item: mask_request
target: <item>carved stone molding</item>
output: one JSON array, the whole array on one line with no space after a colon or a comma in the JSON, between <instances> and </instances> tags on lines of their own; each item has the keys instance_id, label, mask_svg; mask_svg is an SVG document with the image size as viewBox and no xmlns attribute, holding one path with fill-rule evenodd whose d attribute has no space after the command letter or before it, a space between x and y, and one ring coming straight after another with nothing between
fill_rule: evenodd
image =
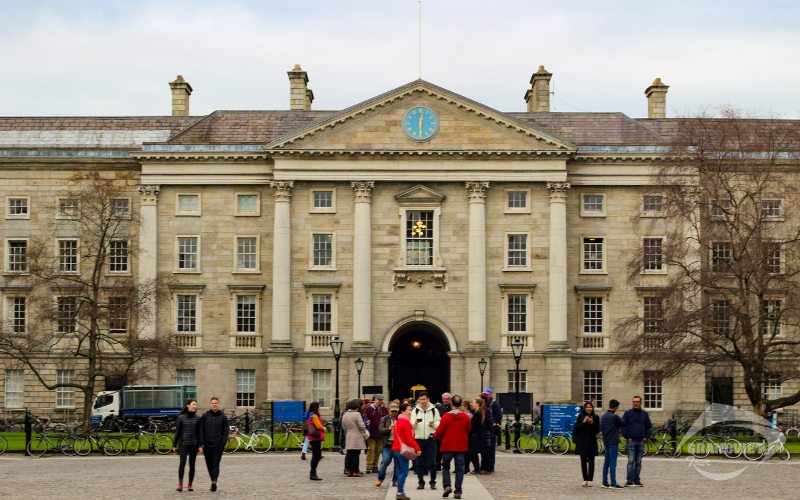
<instances>
[{"instance_id":1,"label":"carved stone molding","mask_svg":"<svg viewBox=\"0 0 800 500\"><path fill-rule=\"evenodd\" d=\"M476 201L485 203L486 195L486 191L488 190L490 183L482 181L475 182L469 181L470 182L465 182L465 186L468 192L468 197L470 202Z\"/></svg>"},{"instance_id":2,"label":"carved stone molding","mask_svg":"<svg viewBox=\"0 0 800 500\"><path fill-rule=\"evenodd\" d=\"M546 188L549 192L551 201L566 201L567 193L571 187L571 184L567 182L547 182Z\"/></svg>"},{"instance_id":3,"label":"carved stone molding","mask_svg":"<svg viewBox=\"0 0 800 500\"><path fill-rule=\"evenodd\" d=\"M419 287L423 286L427 283L432 283L435 288L444 288L447 283L447 278L446 269L441 268L429 270L418 270L394 269L394 282L393 284L395 288L404 288L409 284L415 284Z\"/></svg>"},{"instance_id":4,"label":"carved stone molding","mask_svg":"<svg viewBox=\"0 0 800 500\"><path fill-rule=\"evenodd\" d=\"M140 201L142 205L156 205L158 201L158 195L160 191L160 185L138 185L138 191L140 195Z\"/></svg>"},{"instance_id":5,"label":"carved stone molding","mask_svg":"<svg viewBox=\"0 0 800 500\"><path fill-rule=\"evenodd\" d=\"M273 194L275 201L290 201L293 187L293 181L272 181L270 184L273 191Z\"/></svg>"},{"instance_id":6,"label":"carved stone molding","mask_svg":"<svg viewBox=\"0 0 800 500\"><path fill-rule=\"evenodd\" d=\"M374 187L374 181L351 181L351 187L353 188L355 201L356 203L361 202L370 203L371 199L372 191Z\"/></svg>"}]
</instances>

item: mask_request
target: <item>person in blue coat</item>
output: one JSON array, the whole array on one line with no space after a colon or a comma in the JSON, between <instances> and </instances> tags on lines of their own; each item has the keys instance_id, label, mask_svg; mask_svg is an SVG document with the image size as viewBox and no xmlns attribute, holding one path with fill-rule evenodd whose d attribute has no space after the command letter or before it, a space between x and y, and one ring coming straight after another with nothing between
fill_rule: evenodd
<instances>
[{"instance_id":1,"label":"person in blue coat","mask_svg":"<svg viewBox=\"0 0 800 500\"><path fill-rule=\"evenodd\" d=\"M626 411L622 418L624 425L622 432L627 441L627 459L628 457L626 487L643 487L640 476L645 442L652 437L652 425L648 413L642 409L642 398L638 395L633 397L632 402L632 408Z\"/></svg>"}]
</instances>

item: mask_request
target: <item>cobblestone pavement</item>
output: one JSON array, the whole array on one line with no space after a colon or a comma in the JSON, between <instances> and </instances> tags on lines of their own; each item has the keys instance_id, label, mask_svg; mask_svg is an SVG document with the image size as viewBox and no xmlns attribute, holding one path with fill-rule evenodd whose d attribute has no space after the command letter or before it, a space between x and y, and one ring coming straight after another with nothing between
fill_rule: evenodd
<instances>
[{"instance_id":1,"label":"cobblestone pavement","mask_svg":"<svg viewBox=\"0 0 800 500\"><path fill-rule=\"evenodd\" d=\"M785 462L773 461L761 464L742 461L714 460L699 462L687 459L671 460L645 457L642 476L644 487L615 491L601 490L599 481L602 470L602 457L597 458L594 488L590 490L581 487L580 464L576 456L497 454L497 473L478 478L486 490L476 491L475 476L465 481L464 496L465 500L581 498L611 495L635 498L757 498L761 497L798 498L800 461ZM177 456L144 456L111 458L96 456L84 458L50 457L35 459L9 454L0 457L0 498L127 499L176 498ZM212 498L327 499L378 500L392 498L386 482L380 490L374 486L375 474L360 478L347 478L342 475L343 457L327 451L319 469L323 482L308 481L308 462L300 461L297 454L269 454L262 456L241 453L223 458L219 492L211 494L203 457L198 457L197 477L191 498ZM407 494L415 500L441 497L441 490L417 492L415 478L409 478ZM617 478L624 482L626 459L619 458ZM737 475L730 480L717 480L725 474Z\"/></svg>"}]
</instances>

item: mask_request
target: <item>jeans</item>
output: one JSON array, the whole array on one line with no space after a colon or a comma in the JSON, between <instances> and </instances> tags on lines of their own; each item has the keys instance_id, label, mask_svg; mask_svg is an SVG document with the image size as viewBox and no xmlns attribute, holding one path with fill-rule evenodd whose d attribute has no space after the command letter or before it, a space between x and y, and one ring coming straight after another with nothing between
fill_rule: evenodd
<instances>
[{"instance_id":1,"label":"jeans","mask_svg":"<svg viewBox=\"0 0 800 500\"><path fill-rule=\"evenodd\" d=\"M393 451L392 454L397 465L398 472L397 479L398 486L397 493L404 493L404 486L406 479L408 475L409 461L401 456L400 451Z\"/></svg>"},{"instance_id":2,"label":"jeans","mask_svg":"<svg viewBox=\"0 0 800 500\"><path fill-rule=\"evenodd\" d=\"M613 444L609 445L605 445L604 458L602 482L605 485L609 485L613 486L617 485L616 476L616 467L619 448L619 444ZM610 482L609 479L609 474L610 476Z\"/></svg>"},{"instance_id":3,"label":"jeans","mask_svg":"<svg viewBox=\"0 0 800 500\"><path fill-rule=\"evenodd\" d=\"M309 439L307 436L304 440L301 451L302 454L306 454L308 450L309 444Z\"/></svg>"},{"instance_id":4,"label":"jeans","mask_svg":"<svg viewBox=\"0 0 800 500\"><path fill-rule=\"evenodd\" d=\"M391 443L387 443L389 444L382 449L382 459L380 465L378 469L378 474L377 479L381 481L385 479L386 475L386 471L390 463L394 461L392 481L397 483L398 473L398 463L396 458L391 450Z\"/></svg>"},{"instance_id":5,"label":"jeans","mask_svg":"<svg viewBox=\"0 0 800 500\"><path fill-rule=\"evenodd\" d=\"M455 457L455 486L454 491L458 493L462 492L462 486L464 474L465 456L465 452L442 452L442 465L443 485L445 489L451 486L450 467L451 460Z\"/></svg>"},{"instance_id":6,"label":"jeans","mask_svg":"<svg viewBox=\"0 0 800 500\"><path fill-rule=\"evenodd\" d=\"M207 468L211 481L215 483L218 478L220 470L220 464L223 453L224 445L214 446L215 447L205 446L204 449L204 455Z\"/></svg>"},{"instance_id":7,"label":"jeans","mask_svg":"<svg viewBox=\"0 0 800 500\"><path fill-rule=\"evenodd\" d=\"M640 477L641 467L644 449L644 444L642 439L634 439L632 438L627 440L627 456L628 460L627 469L627 482L634 483L640 483Z\"/></svg>"},{"instance_id":8,"label":"jeans","mask_svg":"<svg viewBox=\"0 0 800 500\"><path fill-rule=\"evenodd\" d=\"M415 460L416 464L416 472L419 484L424 484L425 482L424 476L430 471L430 482L435 484L437 473L435 463L436 450L437 448L435 439L423 439L417 441L421 449L421 455Z\"/></svg>"}]
</instances>

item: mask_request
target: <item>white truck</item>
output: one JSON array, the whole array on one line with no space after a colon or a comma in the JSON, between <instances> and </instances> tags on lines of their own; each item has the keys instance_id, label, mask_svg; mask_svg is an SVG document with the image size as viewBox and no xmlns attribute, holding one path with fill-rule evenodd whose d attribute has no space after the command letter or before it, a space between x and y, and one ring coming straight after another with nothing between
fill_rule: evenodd
<instances>
[{"instance_id":1,"label":"white truck","mask_svg":"<svg viewBox=\"0 0 800 500\"><path fill-rule=\"evenodd\" d=\"M93 404L91 420L93 424L100 424L110 416L120 417L131 420L145 422L149 417L174 419L182 409L187 399L196 398L196 386L180 385L163 385L159 386L126 386L117 391L103 391L98 393Z\"/></svg>"}]
</instances>

